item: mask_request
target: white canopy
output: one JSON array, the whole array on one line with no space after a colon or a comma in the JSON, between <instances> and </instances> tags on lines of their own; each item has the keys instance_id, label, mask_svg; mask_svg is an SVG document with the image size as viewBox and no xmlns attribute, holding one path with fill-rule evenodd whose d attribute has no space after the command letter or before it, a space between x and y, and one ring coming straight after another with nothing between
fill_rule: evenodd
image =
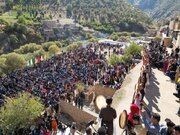
<instances>
[{"instance_id":1,"label":"white canopy","mask_svg":"<svg viewBox=\"0 0 180 135\"><path fill-rule=\"evenodd\" d=\"M113 45L119 45L124 46L128 46L130 44L127 42L122 42L114 41L110 39L103 39L98 41L100 42L98 43L103 43Z\"/></svg>"}]
</instances>

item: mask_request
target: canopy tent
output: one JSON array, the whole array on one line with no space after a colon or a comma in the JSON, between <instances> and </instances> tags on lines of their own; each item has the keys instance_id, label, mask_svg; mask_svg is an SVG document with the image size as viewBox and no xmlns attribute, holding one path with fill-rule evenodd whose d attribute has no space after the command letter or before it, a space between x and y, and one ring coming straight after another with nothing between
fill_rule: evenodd
<instances>
[{"instance_id":1,"label":"canopy tent","mask_svg":"<svg viewBox=\"0 0 180 135\"><path fill-rule=\"evenodd\" d=\"M129 43L127 42L122 42L114 41L110 39L102 39L101 41L100 39L98 43L101 43L113 45L118 45L123 47L121 48L126 48L124 47L129 46Z\"/></svg>"}]
</instances>

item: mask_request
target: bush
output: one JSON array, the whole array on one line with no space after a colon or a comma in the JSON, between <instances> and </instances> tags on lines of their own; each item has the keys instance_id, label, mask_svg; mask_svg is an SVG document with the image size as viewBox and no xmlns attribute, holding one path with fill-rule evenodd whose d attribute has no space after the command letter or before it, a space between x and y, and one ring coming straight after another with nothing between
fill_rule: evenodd
<instances>
[{"instance_id":1,"label":"bush","mask_svg":"<svg viewBox=\"0 0 180 135\"><path fill-rule=\"evenodd\" d=\"M24 16L19 16L18 19L18 23L22 24L26 24L26 20Z\"/></svg>"},{"instance_id":2,"label":"bush","mask_svg":"<svg viewBox=\"0 0 180 135\"><path fill-rule=\"evenodd\" d=\"M128 54L123 54L125 55L121 56L121 59L123 63L130 62L132 58L132 56Z\"/></svg>"},{"instance_id":3,"label":"bush","mask_svg":"<svg viewBox=\"0 0 180 135\"><path fill-rule=\"evenodd\" d=\"M42 46L34 43L29 43L31 44L27 44L23 46L21 46L18 50L17 48L14 52L21 54L34 53L34 52L39 50L42 49Z\"/></svg>"},{"instance_id":4,"label":"bush","mask_svg":"<svg viewBox=\"0 0 180 135\"><path fill-rule=\"evenodd\" d=\"M108 60L110 65L113 65L123 62L122 58L119 56L115 54L112 54L109 59L110 60Z\"/></svg>"},{"instance_id":5,"label":"bush","mask_svg":"<svg viewBox=\"0 0 180 135\"><path fill-rule=\"evenodd\" d=\"M3 13L3 9L0 9L0 15L4 14Z\"/></svg>"},{"instance_id":6,"label":"bush","mask_svg":"<svg viewBox=\"0 0 180 135\"><path fill-rule=\"evenodd\" d=\"M6 60L5 63L6 67L7 65L7 69L6 69L8 73L17 69L23 68L26 64L26 62L24 58L24 57L19 54L14 53L10 53L6 55L5 56Z\"/></svg>"},{"instance_id":7,"label":"bush","mask_svg":"<svg viewBox=\"0 0 180 135\"><path fill-rule=\"evenodd\" d=\"M20 18L18 17L22 16L22 14L23 14L21 10L19 10L18 9L16 18Z\"/></svg>"},{"instance_id":8,"label":"bush","mask_svg":"<svg viewBox=\"0 0 180 135\"><path fill-rule=\"evenodd\" d=\"M89 33L87 33L86 36L86 40L92 39L94 37Z\"/></svg>"},{"instance_id":9,"label":"bush","mask_svg":"<svg viewBox=\"0 0 180 135\"><path fill-rule=\"evenodd\" d=\"M91 42L96 43L100 40L97 38L92 38L87 41Z\"/></svg>"},{"instance_id":10,"label":"bush","mask_svg":"<svg viewBox=\"0 0 180 135\"><path fill-rule=\"evenodd\" d=\"M113 34L109 37L109 38L115 41L118 40L119 37L117 36L119 35Z\"/></svg>"},{"instance_id":11,"label":"bush","mask_svg":"<svg viewBox=\"0 0 180 135\"><path fill-rule=\"evenodd\" d=\"M141 54L142 48L142 47L133 42L125 49L125 52L126 54L134 56L135 55Z\"/></svg>"},{"instance_id":12,"label":"bush","mask_svg":"<svg viewBox=\"0 0 180 135\"><path fill-rule=\"evenodd\" d=\"M10 44L14 46L14 45L18 43L19 40L18 39L16 35L12 34L9 36L9 40Z\"/></svg>"},{"instance_id":13,"label":"bush","mask_svg":"<svg viewBox=\"0 0 180 135\"><path fill-rule=\"evenodd\" d=\"M5 62L6 62L6 58L0 57L0 76L4 75L5 73L6 75L6 67L7 69Z\"/></svg>"},{"instance_id":14,"label":"bush","mask_svg":"<svg viewBox=\"0 0 180 135\"><path fill-rule=\"evenodd\" d=\"M56 45L51 45L48 50L49 50L49 53L54 55L60 52L60 48Z\"/></svg>"},{"instance_id":15,"label":"bush","mask_svg":"<svg viewBox=\"0 0 180 135\"><path fill-rule=\"evenodd\" d=\"M139 33L133 32L131 34L132 37L139 37L141 35Z\"/></svg>"},{"instance_id":16,"label":"bush","mask_svg":"<svg viewBox=\"0 0 180 135\"><path fill-rule=\"evenodd\" d=\"M6 99L5 105L1 108L0 109L0 118L1 122L0 123L0 127L6 130L12 129L11 130L13 131L21 128L25 128L31 126L34 122L41 114L41 113L44 109L44 107L42 103L41 104L40 99L34 96L29 93L24 92L19 94L18 95L16 98L6 98Z\"/></svg>"},{"instance_id":17,"label":"bush","mask_svg":"<svg viewBox=\"0 0 180 135\"><path fill-rule=\"evenodd\" d=\"M0 25L8 25L8 22L3 19L0 19Z\"/></svg>"},{"instance_id":18,"label":"bush","mask_svg":"<svg viewBox=\"0 0 180 135\"><path fill-rule=\"evenodd\" d=\"M52 45L57 45L57 47L61 48L62 46L61 42L57 41L53 41L55 42L47 42L42 44L43 49L46 51L48 51L49 47Z\"/></svg>"}]
</instances>

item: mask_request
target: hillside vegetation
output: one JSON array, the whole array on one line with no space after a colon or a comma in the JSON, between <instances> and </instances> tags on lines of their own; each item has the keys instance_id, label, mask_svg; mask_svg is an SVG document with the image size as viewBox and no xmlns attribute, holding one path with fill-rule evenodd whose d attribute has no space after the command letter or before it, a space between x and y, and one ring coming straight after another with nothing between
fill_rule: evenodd
<instances>
[{"instance_id":1,"label":"hillside vegetation","mask_svg":"<svg viewBox=\"0 0 180 135\"><path fill-rule=\"evenodd\" d=\"M158 20L161 19L170 18L175 16L180 15L180 0L127 0L136 7L142 10L143 11L147 12L151 17Z\"/></svg>"},{"instance_id":2,"label":"hillside vegetation","mask_svg":"<svg viewBox=\"0 0 180 135\"><path fill-rule=\"evenodd\" d=\"M72 18L77 22L78 22L84 26L87 26L96 30L108 33L111 33L115 31L126 31L133 32L131 31L144 33L146 31L147 25L151 24L151 22L150 18L139 10L133 7L125 1L123 0L71 0L54 0L54 4L51 3L51 6L58 6L66 9L66 15L68 18Z\"/></svg>"}]
</instances>

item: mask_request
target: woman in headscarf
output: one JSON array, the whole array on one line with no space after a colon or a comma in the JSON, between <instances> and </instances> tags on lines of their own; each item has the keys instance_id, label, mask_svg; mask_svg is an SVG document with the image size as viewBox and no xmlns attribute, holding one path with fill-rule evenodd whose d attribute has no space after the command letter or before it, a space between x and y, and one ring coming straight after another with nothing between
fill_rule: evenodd
<instances>
[{"instance_id":1,"label":"woman in headscarf","mask_svg":"<svg viewBox=\"0 0 180 135\"><path fill-rule=\"evenodd\" d=\"M128 123L129 123L133 125L134 124L133 121L133 115L135 114L139 116L139 112L140 112L139 108L136 104L132 104L130 108L130 113L128 115Z\"/></svg>"}]
</instances>

